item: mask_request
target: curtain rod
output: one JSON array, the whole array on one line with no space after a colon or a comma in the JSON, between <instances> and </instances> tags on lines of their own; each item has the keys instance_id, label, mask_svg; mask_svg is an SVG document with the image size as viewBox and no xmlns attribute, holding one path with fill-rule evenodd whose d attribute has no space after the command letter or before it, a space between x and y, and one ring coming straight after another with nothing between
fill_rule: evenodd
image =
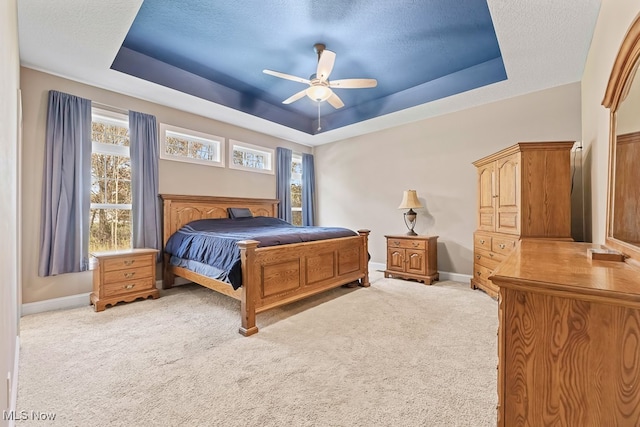
<instances>
[{"instance_id":1,"label":"curtain rod","mask_svg":"<svg viewBox=\"0 0 640 427\"><path fill-rule=\"evenodd\" d=\"M92 101L92 107L96 107L98 108L107 110L112 112L117 113L128 115L129 114L129 110L128 109L124 109L97 102Z\"/></svg>"}]
</instances>

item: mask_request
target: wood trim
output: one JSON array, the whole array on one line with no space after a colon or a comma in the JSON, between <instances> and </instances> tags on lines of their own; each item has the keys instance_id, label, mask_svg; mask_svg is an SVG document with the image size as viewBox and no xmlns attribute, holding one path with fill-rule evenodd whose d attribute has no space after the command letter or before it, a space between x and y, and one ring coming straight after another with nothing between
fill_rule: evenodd
<instances>
[{"instance_id":1,"label":"wood trim","mask_svg":"<svg viewBox=\"0 0 640 427\"><path fill-rule=\"evenodd\" d=\"M610 109L614 112L618 109L619 103L624 99L624 95L628 85L633 79L637 63L640 56L640 13L636 17L626 33L617 56L614 63L606 90L602 105Z\"/></svg>"},{"instance_id":2,"label":"wood trim","mask_svg":"<svg viewBox=\"0 0 640 427\"><path fill-rule=\"evenodd\" d=\"M507 156L520 152L530 150L561 150L573 147L576 141L551 141L547 142L520 142L513 145L490 155L477 160L472 163L476 167L486 164Z\"/></svg>"},{"instance_id":3,"label":"wood trim","mask_svg":"<svg viewBox=\"0 0 640 427\"><path fill-rule=\"evenodd\" d=\"M623 253L634 262L640 262L640 249L636 246L614 238L612 234L613 199L615 186L614 167L616 159L616 113L621 101L625 98L636 72L640 57L640 14L638 14L629 28L623 40L612 69L602 105L610 109L609 120L609 152L607 198L607 206L605 222L605 245Z\"/></svg>"}]
</instances>

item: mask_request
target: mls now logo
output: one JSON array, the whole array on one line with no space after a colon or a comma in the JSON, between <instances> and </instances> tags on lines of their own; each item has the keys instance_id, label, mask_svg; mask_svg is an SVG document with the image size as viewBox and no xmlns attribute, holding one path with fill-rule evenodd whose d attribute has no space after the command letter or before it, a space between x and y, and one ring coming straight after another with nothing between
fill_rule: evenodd
<instances>
[{"instance_id":1,"label":"mls now logo","mask_svg":"<svg viewBox=\"0 0 640 427\"><path fill-rule=\"evenodd\" d=\"M44 421L54 421L56 417L56 413L51 413L35 411L28 411L24 410L20 411L10 410L11 411L3 410L3 421L25 421L29 420Z\"/></svg>"}]
</instances>

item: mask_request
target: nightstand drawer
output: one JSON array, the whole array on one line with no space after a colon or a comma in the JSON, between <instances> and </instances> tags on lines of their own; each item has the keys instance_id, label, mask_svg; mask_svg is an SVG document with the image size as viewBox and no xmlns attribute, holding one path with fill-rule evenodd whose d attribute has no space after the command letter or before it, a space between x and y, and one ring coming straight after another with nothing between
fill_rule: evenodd
<instances>
[{"instance_id":1,"label":"nightstand drawer","mask_svg":"<svg viewBox=\"0 0 640 427\"><path fill-rule=\"evenodd\" d=\"M95 311L102 311L109 305L114 305L120 302L132 302L139 298L159 298L159 292L155 285L157 250L149 248L135 248L125 250L98 252L92 252L91 255L97 259L97 265L93 272L93 291L90 295L90 302L94 307Z\"/></svg>"},{"instance_id":2,"label":"nightstand drawer","mask_svg":"<svg viewBox=\"0 0 640 427\"><path fill-rule=\"evenodd\" d=\"M142 266L138 268L133 268L116 270L106 271L104 274L104 285L116 282L123 282L127 281L138 280L151 277L153 274L152 268L155 268L155 266L150 265L148 266Z\"/></svg>"},{"instance_id":3,"label":"nightstand drawer","mask_svg":"<svg viewBox=\"0 0 640 427\"><path fill-rule=\"evenodd\" d=\"M107 297L124 294L131 292L137 292L151 289L155 288L155 282L150 278L137 280L127 281L117 283L105 284L103 286L103 296Z\"/></svg>"},{"instance_id":4,"label":"nightstand drawer","mask_svg":"<svg viewBox=\"0 0 640 427\"><path fill-rule=\"evenodd\" d=\"M388 247L391 248L419 249L426 249L426 242L423 240L406 239L396 238L388 238Z\"/></svg>"},{"instance_id":5,"label":"nightstand drawer","mask_svg":"<svg viewBox=\"0 0 640 427\"><path fill-rule=\"evenodd\" d=\"M127 256L125 257L116 257L108 259L103 260L103 265L102 267L105 272L126 269L130 269L138 267L149 266L153 259L151 256Z\"/></svg>"}]
</instances>

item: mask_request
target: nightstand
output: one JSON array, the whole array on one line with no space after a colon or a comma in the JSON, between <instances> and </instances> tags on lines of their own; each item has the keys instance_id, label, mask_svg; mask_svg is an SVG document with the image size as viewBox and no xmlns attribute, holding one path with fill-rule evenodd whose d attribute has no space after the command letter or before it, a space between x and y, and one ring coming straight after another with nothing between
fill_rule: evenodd
<instances>
[{"instance_id":1,"label":"nightstand","mask_svg":"<svg viewBox=\"0 0 640 427\"><path fill-rule=\"evenodd\" d=\"M396 277L417 280L429 285L435 281L439 280L439 274L437 270L437 236L387 235L387 267L384 273L384 277Z\"/></svg>"},{"instance_id":2,"label":"nightstand","mask_svg":"<svg viewBox=\"0 0 640 427\"><path fill-rule=\"evenodd\" d=\"M98 264L93 273L93 291L90 296L90 302L94 307L95 311L103 311L107 305L114 305L119 302L130 302L140 298L146 298L150 297L155 299L159 297L159 292L156 287L156 259L158 251L154 249L129 249L120 251L98 252L90 254L96 259Z\"/></svg>"}]
</instances>

